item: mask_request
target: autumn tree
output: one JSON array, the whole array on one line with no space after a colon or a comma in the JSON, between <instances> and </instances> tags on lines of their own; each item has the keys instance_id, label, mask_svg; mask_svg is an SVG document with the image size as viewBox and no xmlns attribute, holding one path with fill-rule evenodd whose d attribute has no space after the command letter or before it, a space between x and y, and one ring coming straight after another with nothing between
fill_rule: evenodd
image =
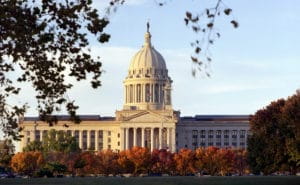
<instances>
[{"instance_id":1,"label":"autumn tree","mask_svg":"<svg viewBox=\"0 0 300 185\"><path fill-rule=\"evenodd\" d=\"M43 156L41 152L35 152L29 151L31 152L24 152L15 154L12 158L11 163L11 167L15 172L24 174L32 176L34 173L35 172L43 166L44 162Z\"/></svg>"},{"instance_id":2,"label":"autumn tree","mask_svg":"<svg viewBox=\"0 0 300 185\"><path fill-rule=\"evenodd\" d=\"M119 169L118 164L118 157L117 153L113 152L114 151L107 149L109 150L103 150L98 152L96 158L97 156L97 170L98 174L103 174L106 176L108 176L110 174L114 174L114 175L118 173Z\"/></svg>"},{"instance_id":3,"label":"autumn tree","mask_svg":"<svg viewBox=\"0 0 300 185\"><path fill-rule=\"evenodd\" d=\"M97 157L93 152L84 152L82 153L81 153L80 157L83 162L84 160L84 164L85 164L83 168L81 170L83 175L84 174L96 174L98 169L101 164L100 165Z\"/></svg>"},{"instance_id":4,"label":"autumn tree","mask_svg":"<svg viewBox=\"0 0 300 185\"><path fill-rule=\"evenodd\" d=\"M252 134L248 140L248 158L249 164L253 172L256 173L262 172L265 174L269 174L279 170L288 171L295 174L299 166L300 157L299 156L300 150L299 143L300 111L299 107L300 101L300 95L299 91L297 93L286 100L282 99L272 102L266 107L256 112L250 119L250 127Z\"/></svg>"},{"instance_id":5,"label":"autumn tree","mask_svg":"<svg viewBox=\"0 0 300 185\"><path fill-rule=\"evenodd\" d=\"M193 151L189 149L183 148L184 149L180 149L180 151L174 155L174 159L176 166L176 168L179 174L182 175L187 175L191 173L195 173L196 172L195 163L194 165L195 159L195 155L194 151Z\"/></svg>"},{"instance_id":6,"label":"autumn tree","mask_svg":"<svg viewBox=\"0 0 300 185\"><path fill-rule=\"evenodd\" d=\"M134 165L132 161L128 159L128 154L127 156L128 151L126 150L124 150L120 152L119 151L118 156L117 163L120 168L120 173L133 173L134 171L135 166Z\"/></svg>"},{"instance_id":7,"label":"autumn tree","mask_svg":"<svg viewBox=\"0 0 300 185\"><path fill-rule=\"evenodd\" d=\"M235 155L234 156L234 168L235 172L241 176L245 174L247 172L249 172L249 167L247 159L247 153L246 149L238 149L234 150Z\"/></svg>"},{"instance_id":8,"label":"autumn tree","mask_svg":"<svg viewBox=\"0 0 300 185\"><path fill-rule=\"evenodd\" d=\"M223 176L230 174L234 171L234 163L235 153L230 149L221 148L220 150L219 148L215 154L215 158L217 170L220 175Z\"/></svg>"},{"instance_id":9,"label":"autumn tree","mask_svg":"<svg viewBox=\"0 0 300 185\"><path fill-rule=\"evenodd\" d=\"M142 173L147 173L150 166L151 158L151 154L148 148L144 147L139 147L138 146L131 148L132 149L126 151L127 158L133 163L134 167L134 169L133 174L136 175Z\"/></svg>"},{"instance_id":10,"label":"autumn tree","mask_svg":"<svg viewBox=\"0 0 300 185\"><path fill-rule=\"evenodd\" d=\"M158 150L156 149L152 151L151 156L151 171L154 173L158 173L162 174L164 173L168 174L172 174L175 170L174 154L169 151L165 150L167 149L162 149Z\"/></svg>"}]
</instances>

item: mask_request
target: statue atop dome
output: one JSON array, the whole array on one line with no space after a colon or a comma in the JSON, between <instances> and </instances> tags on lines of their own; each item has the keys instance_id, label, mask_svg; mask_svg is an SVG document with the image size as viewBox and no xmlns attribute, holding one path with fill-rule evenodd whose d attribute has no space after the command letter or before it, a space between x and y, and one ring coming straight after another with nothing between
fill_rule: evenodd
<instances>
[{"instance_id":1,"label":"statue atop dome","mask_svg":"<svg viewBox=\"0 0 300 185\"><path fill-rule=\"evenodd\" d=\"M150 26L150 24L148 20L147 22L147 32L149 32Z\"/></svg>"}]
</instances>

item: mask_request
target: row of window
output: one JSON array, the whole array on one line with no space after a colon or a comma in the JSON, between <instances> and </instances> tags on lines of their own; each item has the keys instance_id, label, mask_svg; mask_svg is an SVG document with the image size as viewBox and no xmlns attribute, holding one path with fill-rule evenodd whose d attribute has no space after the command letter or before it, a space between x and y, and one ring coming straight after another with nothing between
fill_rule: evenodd
<instances>
[{"instance_id":1,"label":"row of window","mask_svg":"<svg viewBox=\"0 0 300 185\"><path fill-rule=\"evenodd\" d=\"M85 150L89 149L90 150L95 150L96 146L96 144L98 144L98 149L101 150L103 149L103 130L97 130L99 131L91 130L90 133L90 146L88 149L88 141L87 143L88 135L88 131L84 130L83 132L82 130L82 149ZM34 134L34 138L36 141L40 141L42 140L41 135L41 131L44 137L48 132L47 130L39 131L41 130L36 130ZM108 131L107 134L107 148L110 149L111 149L111 131ZM76 130L74 132L74 136L77 142L79 143L79 139L80 131ZM30 141L30 131L27 131L26 133L27 137L26 138L26 142L29 143ZM71 130L67 130L66 133L71 136L72 135L72 131ZM95 139L96 135L96 132L98 132L98 143L96 143ZM119 139L120 135L118 132L118 137ZM118 142L118 145L120 145L120 142ZM58 131L61 132L65 132L63 131Z\"/></svg>"},{"instance_id":2,"label":"row of window","mask_svg":"<svg viewBox=\"0 0 300 185\"><path fill-rule=\"evenodd\" d=\"M213 137L220 138L221 138L223 132L223 137L225 138L229 138L230 136L230 131L231 133L231 137L233 138L237 138L239 132L239 137L241 138L245 138L246 136L246 130L227 130L215 130L217 131L211 130L203 130L197 131L199 130L193 130L192 133L192 137L194 138L198 138L198 135L201 138L206 138L206 135L209 138L215 138ZM248 136L250 134L248 130L247 133Z\"/></svg>"}]
</instances>

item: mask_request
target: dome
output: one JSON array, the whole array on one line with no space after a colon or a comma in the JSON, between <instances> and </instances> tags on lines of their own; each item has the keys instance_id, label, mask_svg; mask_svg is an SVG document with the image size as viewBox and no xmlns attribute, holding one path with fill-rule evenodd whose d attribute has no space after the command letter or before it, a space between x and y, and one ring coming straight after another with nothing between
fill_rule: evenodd
<instances>
[{"instance_id":1,"label":"dome","mask_svg":"<svg viewBox=\"0 0 300 185\"><path fill-rule=\"evenodd\" d=\"M130 64L129 71L130 72L138 71L142 70L143 71L149 70L153 71L152 70L166 71L166 64L164 59L160 53L156 50L155 50L151 44L151 35L149 31L147 31L145 35L145 42L141 50L136 53L132 59Z\"/></svg>"}]
</instances>

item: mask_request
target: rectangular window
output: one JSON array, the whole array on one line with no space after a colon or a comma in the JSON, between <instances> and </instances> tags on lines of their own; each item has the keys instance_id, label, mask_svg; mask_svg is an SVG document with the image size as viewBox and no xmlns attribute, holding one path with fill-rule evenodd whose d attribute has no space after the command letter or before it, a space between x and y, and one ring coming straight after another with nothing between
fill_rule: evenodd
<instances>
[{"instance_id":1,"label":"rectangular window","mask_svg":"<svg viewBox=\"0 0 300 185\"><path fill-rule=\"evenodd\" d=\"M221 130L217 130L216 133L216 138L221 138Z\"/></svg>"},{"instance_id":2,"label":"rectangular window","mask_svg":"<svg viewBox=\"0 0 300 185\"><path fill-rule=\"evenodd\" d=\"M41 131L37 130L35 132L35 139L36 141L40 141L40 132Z\"/></svg>"},{"instance_id":3,"label":"rectangular window","mask_svg":"<svg viewBox=\"0 0 300 185\"><path fill-rule=\"evenodd\" d=\"M71 130L67 130L67 134L68 136L72 136L72 131Z\"/></svg>"},{"instance_id":4,"label":"rectangular window","mask_svg":"<svg viewBox=\"0 0 300 185\"><path fill-rule=\"evenodd\" d=\"M229 138L229 130L224 130L224 138Z\"/></svg>"},{"instance_id":5,"label":"rectangular window","mask_svg":"<svg viewBox=\"0 0 300 185\"><path fill-rule=\"evenodd\" d=\"M98 148L99 150L103 150L103 130L99 130L98 133L98 142L97 145L98 143Z\"/></svg>"},{"instance_id":6,"label":"rectangular window","mask_svg":"<svg viewBox=\"0 0 300 185\"><path fill-rule=\"evenodd\" d=\"M75 130L74 136L76 140L77 143L79 143L79 131L77 130Z\"/></svg>"},{"instance_id":7,"label":"rectangular window","mask_svg":"<svg viewBox=\"0 0 300 185\"><path fill-rule=\"evenodd\" d=\"M244 130L240 130L240 138L245 138L246 131Z\"/></svg>"},{"instance_id":8,"label":"rectangular window","mask_svg":"<svg viewBox=\"0 0 300 185\"><path fill-rule=\"evenodd\" d=\"M237 138L237 130L232 130L232 138Z\"/></svg>"},{"instance_id":9,"label":"rectangular window","mask_svg":"<svg viewBox=\"0 0 300 185\"><path fill-rule=\"evenodd\" d=\"M90 132L90 150L95 150L95 132L96 131L92 130Z\"/></svg>"},{"instance_id":10,"label":"rectangular window","mask_svg":"<svg viewBox=\"0 0 300 185\"><path fill-rule=\"evenodd\" d=\"M192 133L192 144L195 150L198 146L198 131L197 130L193 130Z\"/></svg>"},{"instance_id":11,"label":"rectangular window","mask_svg":"<svg viewBox=\"0 0 300 185\"><path fill-rule=\"evenodd\" d=\"M214 131L213 130L209 130L208 137L209 138L214 138Z\"/></svg>"},{"instance_id":12,"label":"rectangular window","mask_svg":"<svg viewBox=\"0 0 300 185\"><path fill-rule=\"evenodd\" d=\"M206 138L206 131L205 130L201 130L200 133L200 138Z\"/></svg>"}]
</instances>

